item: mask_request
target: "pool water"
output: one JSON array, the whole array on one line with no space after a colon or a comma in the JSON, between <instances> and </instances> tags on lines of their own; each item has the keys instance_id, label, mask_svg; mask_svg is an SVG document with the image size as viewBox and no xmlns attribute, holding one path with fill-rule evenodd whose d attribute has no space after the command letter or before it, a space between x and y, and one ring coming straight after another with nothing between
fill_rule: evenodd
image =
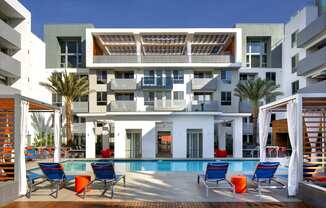
<instances>
[{"instance_id":1,"label":"pool water","mask_svg":"<svg viewBox=\"0 0 326 208\"><path fill-rule=\"evenodd\" d=\"M134 172L141 171L164 172L201 172L205 171L208 162L217 162L219 161L197 160L116 160L84 161L68 161L64 162L64 166L65 172L80 172L91 171L90 162L107 162L109 161L114 162L115 170L118 172ZM222 162L229 162L229 167L228 172L240 172L244 174L248 174L253 173L255 169L258 162L257 160L230 160L224 161ZM280 170L286 170L286 167L279 167Z\"/></svg>"}]
</instances>

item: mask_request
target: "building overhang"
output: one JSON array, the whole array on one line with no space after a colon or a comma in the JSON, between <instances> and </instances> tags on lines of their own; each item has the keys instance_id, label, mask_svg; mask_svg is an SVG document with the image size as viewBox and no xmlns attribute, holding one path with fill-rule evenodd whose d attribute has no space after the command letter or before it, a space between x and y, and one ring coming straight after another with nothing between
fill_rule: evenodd
<instances>
[{"instance_id":1,"label":"building overhang","mask_svg":"<svg viewBox=\"0 0 326 208\"><path fill-rule=\"evenodd\" d=\"M105 112L101 113L77 113L77 116L81 117L96 118L101 119L117 117L124 116L149 116L147 117L154 116L211 116L232 117L247 117L251 116L251 113L233 113L213 112Z\"/></svg>"}]
</instances>

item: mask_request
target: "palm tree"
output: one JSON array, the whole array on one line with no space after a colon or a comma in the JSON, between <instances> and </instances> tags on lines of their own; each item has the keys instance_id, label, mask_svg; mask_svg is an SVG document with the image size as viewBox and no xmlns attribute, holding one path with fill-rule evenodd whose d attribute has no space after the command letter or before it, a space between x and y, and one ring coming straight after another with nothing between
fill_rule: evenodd
<instances>
[{"instance_id":1,"label":"palm tree","mask_svg":"<svg viewBox=\"0 0 326 208\"><path fill-rule=\"evenodd\" d=\"M47 146L52 142L48 141L49 137L52 138L53 131L52 124L52 119L51 115L46 121L44 114L43 116L42 113L38 112L33 112L31 118L32 122L31 124L35 131L37 140L35 143L39 145L36 146L43 146L43 145Z\"/></svg>"},{"instance_id":2,"label":"palm tree","mask_svg":"<svg viewBox=\"0 0 326 208\"><path fill-rule=\"evenodd\" d=\"M236 87L234 91L234 95L239 97L242 100L248 100L251 105L252 110L253 126L253 136L254 144L257 145L257 121L260 103L261 103L261 100L265 98L267 100L275 98L277 96L282 95L282 92L278 91L279 85L275 85L275 82L270 80L263 80L260 78L255 78L257 79L250 80L243 82L239 82Z\"/></svg>"},{"instance_id":3,"label":"palm tree","mask_svg":"<svg viewBox=\"0 0 326 208\"><path fill-rule=\"evenodd\" d=\"M70 73L68 74L65 69L64 73L54 72L51 75L48 79L49 83L41 82L40 84L45 87L54 94L64 97L64 102L66 122L66 130L67 144L70 145L72 144L72 132L71 128L72 122L72 102L80 97L88 94L88 81L86 76L81 77L79 78L76 74Z\"/></svg>"}]
</instances>

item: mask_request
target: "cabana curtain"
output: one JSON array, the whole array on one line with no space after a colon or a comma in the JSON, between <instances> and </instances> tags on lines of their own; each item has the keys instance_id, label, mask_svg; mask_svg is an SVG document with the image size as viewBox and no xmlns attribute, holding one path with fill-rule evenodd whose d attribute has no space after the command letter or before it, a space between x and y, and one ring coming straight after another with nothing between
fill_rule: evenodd
<instances>
[{"instance_id":1,"label":"cabana curtain","mask_svg":"<svg viewBox=\"0 0 326 208\"><path fill-rule=\"evenodd\" d=\"M296 104L293 100L287 104L287 114L286 112L287 117L288 131L290 141L292 150L292 152L289 164L288 175L288 192L289 196L293 196L297 194L296 193L298 188L298 162L299 160L298 155L298 151L297 130L297 119L296 108Z\"/></svg>"},{"instance_id":2,"label":"cabana curtain","mask_svg":"<svg viewBox=\"0 0 326 208\"><path fill-rule=\"evenodd\" d=\"M17 171L15 171L18 175L18 181L20 181L19 186L19 194L24 195L26 194L27 190L26 171L25 152L25 144L27 136L27 122L29 110L29 103L26 101L22 100L21 103L21 113L20 132L20 137L18 137L18 142L19 146L18 153L18 164Z\"/></svg>"},{"instance_id":3,"label":"cabana curtain","mask_svg":"<svg viewBox=\"0 0 326 208\"><path fill-rule=\"evenodd\" d=\"M54 148L55 146L54 153L54 162L60 162L61 150L60 133L60 113L59 111L55 111L54 114Z\"/></svg>"},{"instance_id":4,"label":"cabana curtain","mask_svg":"<svg viewBox=\"0 0 326 208\"><path fill-rule=\"evenodd\" d=\"M270 124L271 118L271 114L268 110L264 109L261 109L259 112L258 120L259 124L259 134L260 152L260 161L262 161L262 162L266 160L266 147L268 136L268 129Z\"/></svg>"}]
</instances>

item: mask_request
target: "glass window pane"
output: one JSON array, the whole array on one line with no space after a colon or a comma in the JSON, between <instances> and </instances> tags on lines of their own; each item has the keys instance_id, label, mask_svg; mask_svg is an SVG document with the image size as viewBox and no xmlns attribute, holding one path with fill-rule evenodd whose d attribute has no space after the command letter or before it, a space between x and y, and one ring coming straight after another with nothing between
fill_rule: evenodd
<instances>
[{"instance_id":1,"label":"glass window pane","mask_svg":"<svg viewBox=\"0 0 326 208\"><path fill-rule=\"evenodd\" d=\"M67 45L68 53L76 53L77 51L77 42L75 41L67 41Z\"/></svg>"},{"instance_id":2,"label":"glass window pane","mask_svg":"<svg viewBox=\"0 0 326 208\"><path fill-rule=\"evenodd\" d=\"M68 56L68 67L74 68L77 67L77 57L74 55L70 56Z\"/></svg>"},{"instance_id":3,"label":"glass window pane","mask_svg":"<svg viewBox=\"0 0 326 208\"><path fill-rule=\"evenodd\" d=\"M258 55L252 55L251 58L251 67L260 67L261 66L260 63L260 56Z\"/></svg>"}]
</instances>

